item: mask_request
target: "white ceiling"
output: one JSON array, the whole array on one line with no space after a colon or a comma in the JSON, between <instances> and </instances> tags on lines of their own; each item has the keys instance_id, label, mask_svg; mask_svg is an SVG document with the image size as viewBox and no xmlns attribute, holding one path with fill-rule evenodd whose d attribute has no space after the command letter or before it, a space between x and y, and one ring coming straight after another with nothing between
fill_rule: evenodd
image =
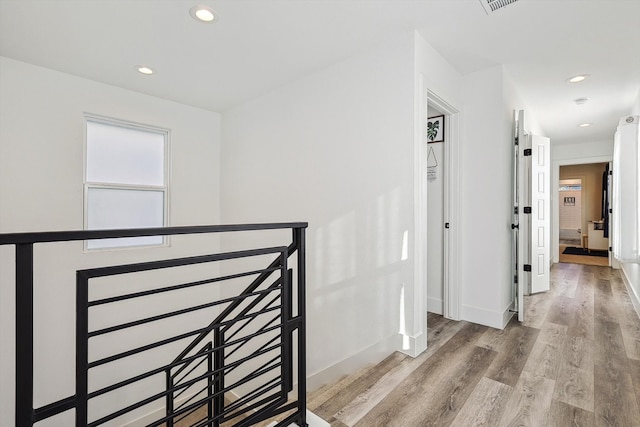
<instances>
[{"instance_id":1,"label":"white ceiling","mask_svg":"<svg viewBox=\"0 0 640 427\"><path fill-rule=\"evenodd\" d=\"M521 0L487 16L478 0L49 0L0 0L0 55L206 109L220 112L349 56L409 29L418 29L431 45L461 73L465 74L502 63L546 133L556 144L611 139L619 118L629 112L640 87L640 0ZM207 4L219 14L219 21L212 24L198 23L189 16L189 8L196 4ZM146 78L133 70L136 64L149 65L158 72ZM583 83L571 85L564 81L577 73L587 73L592 76ZM590 98L588 104L576 106L572 100L582 97ZM578 123L593 122L592 128L578 128Z\"/></svg>"}]
</instances>

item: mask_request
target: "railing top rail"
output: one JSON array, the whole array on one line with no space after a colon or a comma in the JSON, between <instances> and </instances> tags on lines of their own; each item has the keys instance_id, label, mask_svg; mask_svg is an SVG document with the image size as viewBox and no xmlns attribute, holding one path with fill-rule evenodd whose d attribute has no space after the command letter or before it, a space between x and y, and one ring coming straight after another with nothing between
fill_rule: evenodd
<instances>
[{"instance_id":1,"label":"railing top rail","mask_svg":"<svg viewBox=\"0 0 640 427\"><path fill-rule=\"evenodd\" d=\"M234 224L226 225L180 226L172 227L163 227L128 229L94 230L59 231L12 233L0 234L0 245L17 244L27 244L70 241L88 240L110 238L139 237L165 235L176 235L252 231L284 229L299 229L308 227L308 222L291 222L289 223Z\"/></svg>"}]
</instances>

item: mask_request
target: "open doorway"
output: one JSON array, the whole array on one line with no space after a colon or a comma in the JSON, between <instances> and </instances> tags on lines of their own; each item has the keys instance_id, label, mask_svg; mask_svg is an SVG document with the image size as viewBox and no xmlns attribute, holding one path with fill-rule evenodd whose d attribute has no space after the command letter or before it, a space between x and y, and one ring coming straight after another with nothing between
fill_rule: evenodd
<instances>
[{"instance_id":1,"label":"open doorway","mask_svg":"<svg viewBox=\"0 0 640 427\"><path fill-rule=\"evenodd\" d=\"M428 238L427 247L427 312L444 315L445 263L445 181L447 177L447 166L445 156L445 148L447 133L445 127L448 123L447 115L442 111L429 104L427 110L428 125L427 136L427 218L427 234ZM440 132L445 131L439 135L435 132L430 135L428 130L437 126Z\"/></svg>"},{"instance_id":2,"label":"open doorway","mask_svg":"<svg viewBox=\"0 0 640 427\"><path fill-rule=\"evenodd\" d=\"M560 179L560 187L558 191L560 228L559 229L559 241L562 249L568 247L583 247L582 236L582 178L575 178L573 179Z\"/></svg>"},{"instance_id":3,"label":"open doorway","mask_svg":"<svg viewBox=\"0 0 640 427\"><path fill-rule=\"evenodd\" d=\"M427 252L427 312L440 314L447 318L455 320L460 320L460 294L458 276L459 223L458 219L459 205L459 180L457 176L459 148L459 113L455 108L432 92L428 90L427 117L427 124L437 122L441 133L430 139L429 128L423 151L422 162L426 165L425 190L421 196L426 202L426 231L425 235ZM432 128L431 136L435 135Z\"/></svg>"},{"instance_id":4,"label":"open doorway","mask_svg":"<svg viewBox=\"0 0 640 427\"><path fill-rule=\"evenodd\" d=\"M603 162L559 166L558 209L558 242L559 262L592 265L609 266L608 202L608 163Z\"/></svg>"}]
</instances>

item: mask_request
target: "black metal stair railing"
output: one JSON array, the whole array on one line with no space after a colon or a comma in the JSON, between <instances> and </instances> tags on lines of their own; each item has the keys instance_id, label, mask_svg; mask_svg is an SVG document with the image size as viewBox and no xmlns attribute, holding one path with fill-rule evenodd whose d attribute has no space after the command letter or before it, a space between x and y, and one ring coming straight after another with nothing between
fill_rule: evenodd
<instances>
[{"instance_id":1,"label":"black metal stair railing","mask_svg":"<svg viewBox=\"0 0 640 427\"><path fill-rule=\"evenodd\" d=\"M14 245L16 253L16 401L15 422L17 426L31 426L67 411L75 411L75 427L115 425L133 412L163 402L163 412L147 423L148 426L249 426L281 415L280 427L294 422L306 427L305 334L305 223L180 227L149 229L0 234L0 245ZM76 270L76 331L75 394L34 409L33 301L34 295L34 245L40 243L141 236L258 231L291 228L293 240L287 245ZM226 274L178 283L161 283L139 289L127 290L105 297L94 297L91 291L102 280L134 281L141 274L241 261L261 262L266 257L272 257L272 262L264 268L251 268ZM198 303L151 313L126 313L126 320L116 320L106 326L95 320L97 312L118 313L126 303L132 307L155 306L159 298L182 302L182 292L200 292L206 299ZM145 366L144 371L117 376L107 384L96 383L97 372L120 372L133 360ZM213 320L173 332L168 336L146 337L165 330L167 321L176 321L180 328L193 322L205 318L214 313ZM116 342L113 351L99 355L90 351L90 341ZM163 376L162 389L145 388L145 394L134 388ZM132 334L138 328L153 326L153 334ZM232 294L227 291L240 285L243 291ZM169 356L179 345L183 348L175 357ZM132 347L120 348L121 343L136 342ZM107 401L108 411L95 411ZM212 285L220 286L217 294L209 290ZM122 399L133 394L136 399Z\"/></svg>"}]
</instances>

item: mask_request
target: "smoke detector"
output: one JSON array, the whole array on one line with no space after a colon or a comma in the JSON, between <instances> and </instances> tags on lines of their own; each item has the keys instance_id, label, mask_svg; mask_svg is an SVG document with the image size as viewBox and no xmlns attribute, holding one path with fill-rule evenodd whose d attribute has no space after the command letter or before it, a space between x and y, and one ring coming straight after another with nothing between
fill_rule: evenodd
<instances>
[{"instance_id":1,"label":"smoke detector","mask_svg":"<svg viewBox=\"0 0 640 427\"><path fill-rule=\"evenodd\" d=\"M483 7L486 13L489 14L512 3L514 3L519 0L479 0Z\"/></svg>"}]
</instances>

